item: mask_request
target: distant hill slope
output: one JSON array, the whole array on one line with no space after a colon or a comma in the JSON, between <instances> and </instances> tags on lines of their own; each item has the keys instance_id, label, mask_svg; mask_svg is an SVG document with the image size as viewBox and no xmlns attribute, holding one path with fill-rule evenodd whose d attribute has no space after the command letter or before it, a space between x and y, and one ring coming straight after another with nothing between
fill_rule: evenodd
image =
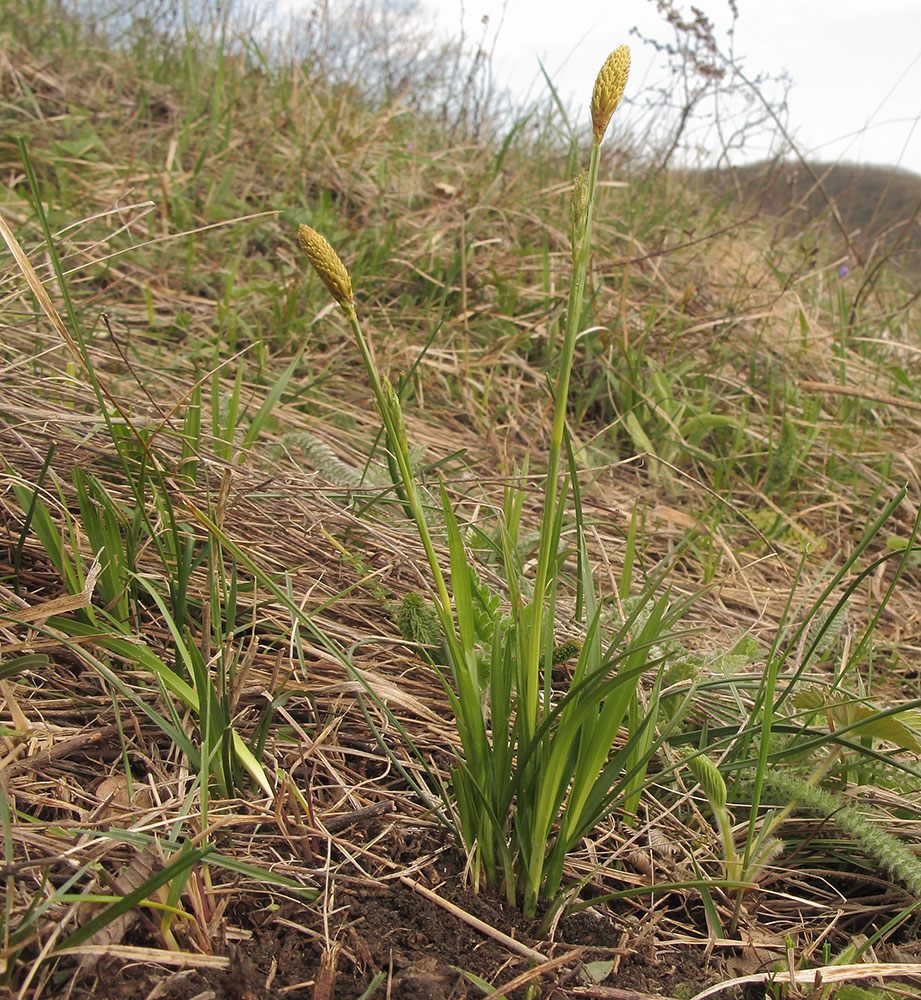
<instances>
[{"instance_id":1,"label":"distant hill slope","mask_svg":"<svg viewBox=\"0 0 921 1000\"><path fill-rule=\"evenodd\" d=\"M841 237L842 252L848 250L845 231L856 263L869 263L889 254L893 263L898 262L914 272L921 272L921 175L897 168L848 164L811 164L764 162L730 170L699 171L698 176L705 184L714 186L720 194L734 190L745 204L784 220L790 232L822 217L842 232ZM838 212L841 226L834 220L833 210Z\"/></svg>"}]
</instances>

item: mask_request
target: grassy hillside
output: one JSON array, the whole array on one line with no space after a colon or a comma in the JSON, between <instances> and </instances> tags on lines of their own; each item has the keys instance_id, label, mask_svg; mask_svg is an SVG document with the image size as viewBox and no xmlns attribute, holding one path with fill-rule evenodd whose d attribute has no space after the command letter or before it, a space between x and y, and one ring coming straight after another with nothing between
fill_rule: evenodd
<instances>
[{"instance_id":1,"label":"grassy hillside","mask_svg":"<svg viewBox=\"0 0 921 1000\"><path fill-rule=\"evenodd\" d=\"M701 179L706 186L734 193L753 210L768 212L782 223L788 236L799 230L814 227L818 220L826 219L831 231L830 239L849 260L870 270L897 268L918 274L921 245L921 177L911 171L868 165L779 162L755 164L732 170L704 172Z\"/></svg>"},{"instance_id":2,"label":"grassy hillside","mask_svg":"<svg viewBox=\"0 0 921 1000\"><path fill-rule=\"evenodd\" d=\"M0 816L4 882L0 976L16 997L454 997L693 997L710 985L748 976L745 995L885 997L884 984L919 974L921 562L921 339L909 230L911 203L881 201L879 239L847 246L853 216L828 174L821 218L740 181L742 200L711 179L645 171L615 119L596 154L587 102L573 142L552 105L492 129L481 107L419 98L412 78L395 88L330 73L319 48L277 49L208 19L164 32L149 20L92 23L43 0L0 1L0 647ZM570 216L575 167L599 161L590 244L572 253L586 215ZM343 261L324 283L297 241L301 223L324 235ZM381 414L371 388L378 374L395 386ZM582 302L570 286L586 264ZM346 267L355 299L338 290Z\"/></svg>"}]
</instances>

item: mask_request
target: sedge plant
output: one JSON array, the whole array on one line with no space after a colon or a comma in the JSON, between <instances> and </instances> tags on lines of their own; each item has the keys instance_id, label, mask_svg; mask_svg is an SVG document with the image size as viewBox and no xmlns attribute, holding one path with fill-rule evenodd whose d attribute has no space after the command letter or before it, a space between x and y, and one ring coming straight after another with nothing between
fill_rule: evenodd
<instances>
[{"instance_id":1,"label":"sedge plant","mask_svg":"<svg viewBox=\"0 0 921 1000\"><path fill-rule=\"evenodd\" d=\"M474 882L503 886L509 901L533 916L540 901L561 902L565 857L589 830L618 804L635 803L636 784L666 733L656 728L657 699L640 700L642 677L661 666L661 639L684 609L670 604L667 593L654 598L655 581L612 635L602 642L602 605L595 595L583 536L578 487L566 432L567 403L588 265L593 213L604 134L624 91L629 68L629 49L623 45L609 56L597 78L591 102L592 142L588 169L576 174L571 202L572 267L565 330L557 361L553 392L554 405L535 573L526 578L519 558L518 531L521 520L521 493L507 489L498 540L511 612L486 633L477 625L484 609L457 518L443 481L440 485L440 516L444 522L450 565L443 568L411 463L400 396L388 378L380 373L357 312L350 273L326 238L308 225L299 226L299 240L306 257L347 317L369 378L386 439L387 459L401 506L414 523L430 569L434 606L443 636L442 656L430 660L441 676L454 713L460 744L448 788L419 755L417 771L428 775L425 787L397 762L406 777L431 802L441 801L441 814L453 826L469 856ZM568 686L562 692L551 686L554 661L553 626L562 567L561 540L570 497L577 531L578 587L583 638ZM612 748L623 726L628 738L615 752ZM668 712L669 725L675 724L681 712Z\"/></svg>"}]
</instances>

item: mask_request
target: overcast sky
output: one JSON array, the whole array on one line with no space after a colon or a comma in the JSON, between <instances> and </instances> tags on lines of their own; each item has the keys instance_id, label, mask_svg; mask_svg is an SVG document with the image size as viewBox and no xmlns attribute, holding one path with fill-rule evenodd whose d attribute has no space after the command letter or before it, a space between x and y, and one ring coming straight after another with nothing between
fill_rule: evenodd
<instances>
[{"instance_id":1,"label":"overcast sky","mask_svg":"<svg viewBox=\"0 0 921 1000\"><path fill-rule=\"evenodd\" d=\"M898 165L921 174L921 0L737 0L739 15L732 44L745 76L786 71L791 79L787 123L803 153L815 159ZM537 63L540 58L563 94L587 103L596 73L610 50L623 43L630 44L634 58L628 95L663 80L663 72L655 66L651 50L629 33L633 26L666 42L674 37L650 0L419 0L440 31L457 34L462 25L471 44L484 37L483 17L490 18L485 36L486 48L492 50L496 82L524 96L538 97L547 91ZM722 29L730 24L727 0L695 0ZM752 159L769 151L767 140L753 150Z\"/></svg>"}]
</instances>

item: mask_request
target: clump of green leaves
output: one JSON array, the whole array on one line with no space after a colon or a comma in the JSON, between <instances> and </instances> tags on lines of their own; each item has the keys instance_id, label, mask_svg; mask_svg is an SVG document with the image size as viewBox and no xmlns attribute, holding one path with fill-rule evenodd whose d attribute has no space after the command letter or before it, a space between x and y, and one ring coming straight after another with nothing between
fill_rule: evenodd
<instances>
[{"instance_id":1,"label":"clump of green leaves","mask_svg":"<svg viewBox=\"0 0 921 1000\"><path fill-rule=\"evenodd\" d=\"M624 46L612 53L599 74L591 101L593 139L588 169L576 174L571 205L572 268L565 331L556 364L554 406L534 577L524 575L520 557L521 493L507 488L495 548L501 555L508 613L471 567L466 542L445 485L438 489L450 564L441 565L412 470L401 402L389 379L380 375L357 315L351 277L329 242L306 225L298 232L303 251L348 318L365 365L383 426L392 479L405 511L414 521L433 582L433 615L418 595L409 595L397 615L403 636L429 647L442 638L449 677L443 678L461 742L448 790L434 778L418 791L430 802L434 793L442 799L441 815L452 825L470 857L474 881L503 886L510 902L520 901L526 913L533 915L540 899L559 900L566 855L620 800L628 811L635 810L649 759L681 714L676 711L660 733L656 731L664 638L684 608L655 593L659 580L654 580L607 640L602 635L602 602L596 597L582 530L578 530L580 640L554 644L554 620L563 561L561 540L568 511L580 528L582 513L566 429L568 397L585 288L603 135L624 91L629 67L629 50ZM575 658L567 686L555 689L553 667ZM612 749L621 727L627 725L629 739L616 752ZM641 700L639 690L647 673L652 679L652 694Z\"/></svg>"}]
</instances>

